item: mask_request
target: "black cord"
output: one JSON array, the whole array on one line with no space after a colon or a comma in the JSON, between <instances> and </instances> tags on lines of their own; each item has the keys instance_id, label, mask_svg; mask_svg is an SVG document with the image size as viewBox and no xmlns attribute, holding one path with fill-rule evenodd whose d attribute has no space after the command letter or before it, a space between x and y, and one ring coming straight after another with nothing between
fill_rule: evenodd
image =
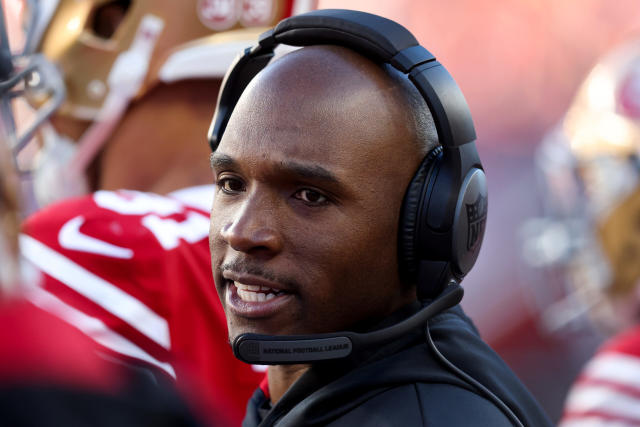
<instances>
[{"instance_id":1,"label":"black cord","mask_svg":"<svg viewBox=\"0 0 640 427\"><path fill-rule=\"evenodd\" d=\"M524 427L523 423L522 423L513 411L497 396L486 387L478 381L456 366L443 355L437 348L431 336L429 328L429 324L427 321L425 330L425 334L430 348L439 360L451 371L466 382L476 388L478 392L496 405L510 420L516 427Z\"/></svg>"}]
</instances>

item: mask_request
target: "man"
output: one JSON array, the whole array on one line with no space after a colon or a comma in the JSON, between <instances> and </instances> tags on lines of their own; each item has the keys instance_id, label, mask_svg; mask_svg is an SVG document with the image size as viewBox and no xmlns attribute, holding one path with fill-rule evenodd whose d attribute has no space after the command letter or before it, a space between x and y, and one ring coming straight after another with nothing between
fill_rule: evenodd
<instances>
[{"instance_id":1,"label":"man","mask_svg":"<svg viewBox=\"0 0 640 427\"><path fill-rule=\"evenodd\" d=\"M638 215L640 211L638 152L640 145L640 43L636 39L615 49L599 60L582 84L560 125L547 135L536 156L538 170L543 173L544 196L548 209L542 223L544 227L536 233L539 237L528 242L540 250L531 254L546 262L544 272L553 271L561 278L566 298L555 303L550 313L556 314L553 318L581 320L610 337L585 366L568 393L560 425L564 427L581 426L630 426L640 424L638 384L640 384L640 329L638 324L640 309L640 242L638 230ZM557 236L555 248L540 243L550 236Z\"/></svg>"},{"instance_id":2,"label":"man","mask_svg":"<svg viewBox=\"0 0 640 427\"><path fill-rule=\"evenodd\" d=\"M307 14L280 23L273 32L263 34L259 46L246 55L228 76L211 129L213 152L211 159L216 186L211 217L210 243L214 278L227 318L229 337L239 358L246 360L256 356L273 364L268 371L268 383L257 390L250 402L244 425L418 425L441 426L472 425L550 425L544 413L503 362L483 343L460 308L450 309L432 319L426 328L424 320L393 334L393 338L380 338L380 333L416 320L425 311L416 300L430 285L439 292L426 298L437 304L452 293L438 289L438 274L430 284L408 278L398 254L402 233L399 229L404 194L415 172L440 155L433 121L424 100L404 74L361 55L362 51L391 56L406 65L418 50L430 63L429 54L412 45L400 54L385 52L371 45L395 47L396 37L412 38L405 29L388 20L360 12L333 10ZM259 72L243 91L240 83L267 54L276 39L312 46L289 53ZM358 346L350 341L370 340L376 335L375 344ZM346 350L351 354L326 357L322 353ZM329 46L325 43L360 47L359 53L342 46ZM229 97L242 92L235 106ZM325 340L338 340L339 344L324 345ZM475 251L477 241L465 240Z\"/></svg>"},{"instance_id":3,"label":"man","mask_svg":"<svg viewBox=\"0 0 640 427\"><path fill-rule=\"evenodd\" d=\"M67 99L41 134L43 142L26 144L24 151L36 150L29 165L38 207L62 198L67 200L44 207L25 221L21 243L22 254L43 273L42 291L61 301L59 312L96 341L101 352L175 383L194 405L220 422L215 408L224 407L232 425L241 423L248 398L264 374L262 369L237 362L227 347L224 315L211 280L207 239L211 193L211 175L203 143L222 76L232 58L269 24L300 9L296 1L191 1L157 0L69 2L63 0L53 9L42 6L25 15L35 17L27 49L42 53L62 70ZM40 102L36 84L31 97L32 104ZM79 197L85 190L95 192Z\"/></svg>"}]
</instances>

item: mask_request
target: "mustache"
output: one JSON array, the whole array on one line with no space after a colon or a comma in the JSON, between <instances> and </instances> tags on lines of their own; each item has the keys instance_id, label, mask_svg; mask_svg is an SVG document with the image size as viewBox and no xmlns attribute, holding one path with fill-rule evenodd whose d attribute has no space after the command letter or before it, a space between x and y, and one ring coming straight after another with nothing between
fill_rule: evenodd
<instances>
[{"instance_id":1,"label":"mustache","mask_svg":"<svg viewBox=\"0 0 640 427\"><path fill-rule=\"evenodd\" d=\"M232 261L224 263L218 267L218 271L221 276L224 271L230 271L237 274L247 274L260 277L269 281L279 283L285 285L287 290L299 289L300 285L296 280L276 273L263 267L263 266L241 259L237 259Z\"/></svg>"}]
</instances>

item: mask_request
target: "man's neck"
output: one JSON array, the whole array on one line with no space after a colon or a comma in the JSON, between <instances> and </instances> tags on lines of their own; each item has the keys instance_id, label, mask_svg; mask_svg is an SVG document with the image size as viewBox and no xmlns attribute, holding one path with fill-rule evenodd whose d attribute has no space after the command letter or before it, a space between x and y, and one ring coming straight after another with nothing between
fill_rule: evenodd
<instances>
[{"instance_id":1,"label":"man's neck","mask_svg":"<svg viewBox=\"0 0 640 427\"><path fill-rule=\"evenodd\" d=\"M310 365L275 365L268 368L268 379L270 399L272 404L276 404L284 394L310 367Z\"/></svg>"}]
</instances>

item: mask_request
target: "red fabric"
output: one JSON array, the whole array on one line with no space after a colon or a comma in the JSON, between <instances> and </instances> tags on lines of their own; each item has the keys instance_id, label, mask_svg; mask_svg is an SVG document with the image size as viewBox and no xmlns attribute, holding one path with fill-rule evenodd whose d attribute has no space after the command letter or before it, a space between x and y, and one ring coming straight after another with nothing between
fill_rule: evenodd
<instances>
[{"instance_id":1,"label":"red fabric","mask_svg":"<svg viewBox=\"0 0 640 427\"><path fill-rule=\"evenodd\" d=\"M625 331L619 334L604 344L600 351L601 352L612 352L626 354L633 356L640 357L640 326L636 326Z\"/></svg>"},{"instance_id":2,"label":"red fabric","mask_svg":"<svg viewBox=\"0 0 640 427\"><path fill-rule=\"evenodd\" d=\"M244 415L246 404L264 374L235 359L229 346L226 321L212 278L208 242L208 212L167 197L135 192L108 192L102 191L90 196L66 201L43 210L26 221L24 232L73 263L134 298L167 322L170 340L170 349L164 347L141 331L139 322L124 320L113 312L125 305L117 301L92 300L69 284L67 279L55 278L62 269L45 274L43 288L73 308L104 323L110 330L134 344L160 363L169 365L175 370L178 386L194 404L206 411L222 407L239 426ZM80 234L133 252L130 258L116 257L72 247L65 243L60 230L78 216ZM210 197L213 189L208 187L202 197ZM154 222L161 222L163 232L152 226ZM90 283L80 283L82 287L91 287Z\"/></svg>"},{"instance_id":3,"label":"red fabric","mask_svg":"<svg viewBox=\"0 0 640 427\"><path fill-rule=\"evenodd\" d=\"M9 383L17 383L26 384L31 383L59 385L110 392L116 391L123 379L115 365L98 356L95 351L96 346L87 336L63 321L24 301L15 301L0 306L0 340L3 344L0 348L0 382L5 385Z\"/></svg>"},{"instance_id":4,"label":"red fabric","mask_svg":"<svg viewBox=\"0 0 640 427\"><path fill-rule=\"evenodd\" d=\"M293 10L294 0L286 0L284 3L285 18L286 17L290 17L292 13Z\"/></svg>"},{"instance_id":5,"label":"red fabric","mask_svg":"<svg viewBox=\"0 0 640 427\"><path fill-rule=\"evenodd\" d=\"M268 374L265 374L264 377L261 382L260 381L259 387L262 391L268 400L269 398L270 400L270 395L268 381Z\"/></svg>"}]
</instances>

